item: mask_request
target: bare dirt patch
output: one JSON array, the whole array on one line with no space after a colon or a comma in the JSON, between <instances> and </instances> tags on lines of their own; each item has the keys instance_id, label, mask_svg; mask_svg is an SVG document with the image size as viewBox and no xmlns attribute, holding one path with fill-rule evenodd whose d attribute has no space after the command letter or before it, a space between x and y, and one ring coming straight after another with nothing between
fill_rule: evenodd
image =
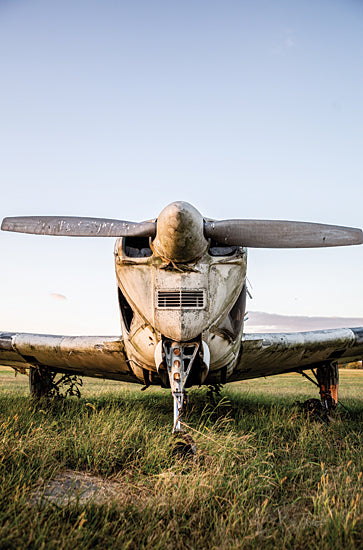
<instances>
[{"instance_id":1,"label":"bare dirt patch","mask_svg":"<svg viewBox=\"0 0 363 550\"><path fill-rule=\"evenodd\" d=\"M45 482L41 479L38 483L38 488L30 495L29 504L32 506L39 506L43 507L49 504L59 507L63 507L74 504L83 505L90 502L101 505L111 501L122 500L132 497L131 492L127 489L126 484L118 481L110 480L84 472L69 470L65 470L58 474L51 480Z\"/></svg>"}]
</instances>

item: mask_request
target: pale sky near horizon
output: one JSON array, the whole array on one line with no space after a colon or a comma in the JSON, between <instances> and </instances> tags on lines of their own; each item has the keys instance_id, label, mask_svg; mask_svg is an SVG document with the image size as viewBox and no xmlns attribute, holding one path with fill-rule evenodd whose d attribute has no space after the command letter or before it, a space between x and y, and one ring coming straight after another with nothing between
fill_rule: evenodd
<instances>
[{"instance_id":1,"label":"pale sky near horizon","mask_svg":"<svg viewBox=\"0 0 363 550\"><path fill-rule=\"evenodd\" d=\"M22 215L76 215L139 220L155 218L165 205L175 200L187 200L206 216L217 219L234 218L291 219L363 227L363 3L356 0L293 1L197 0L172 1L0 0L0 190L0 217ZM0 233L0 330L74 334L115 334L120 333L113 260L113 239L56 238ZM253 288L247 309L285 315L363 317L363 246L320 250L249 250L248 276Z\"/></svg>"}]
</instances>

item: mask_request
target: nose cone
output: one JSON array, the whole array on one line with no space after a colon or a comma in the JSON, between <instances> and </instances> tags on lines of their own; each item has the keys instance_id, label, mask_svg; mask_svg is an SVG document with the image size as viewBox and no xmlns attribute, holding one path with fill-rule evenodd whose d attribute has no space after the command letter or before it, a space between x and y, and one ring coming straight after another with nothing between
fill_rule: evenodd
<instances>
[{"instance_id":1,"label":"nose cone","mask_svg":"<svg viewBox=\"0 0 363 550\"><path fill-rule=\"evenodd\" d=\"M186 262L194 260L203 255L207 248L208 242L204 236L204 221L202 215L191 204L181 201L177 201L167 206L160 214L157 220L157 233L153 245L155 252L163 258L175 262Z\"/></svg>"}]
</instances>

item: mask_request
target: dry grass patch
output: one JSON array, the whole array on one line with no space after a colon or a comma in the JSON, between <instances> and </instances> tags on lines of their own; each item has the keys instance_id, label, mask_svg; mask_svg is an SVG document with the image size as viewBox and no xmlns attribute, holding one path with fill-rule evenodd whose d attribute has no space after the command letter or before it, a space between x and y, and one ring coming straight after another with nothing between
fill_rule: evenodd
<instances>
[{"instance_id":1,"label":"dry grass patch","mask_svg":"<svg viewBox=\"0 0 363 550\"><path fill-rule=\"evenodd\" d=\"M297 394L303 401L302 379L293 375L268 379L268 386L258 380L224 389L222 400L212 404L203 389L189 391L189 407L182 420L197 443L198 457L196 462L180 460L172 454L172 400L168 391L152 389L145 393L116 384L111 387L85 382L83 398L37 403L9 386L0 396L0 548L106 549L111 548L178 550L201 548L215 549L308 548L353 550L360 548L362 543L363 501L361 493L363 464L362 399L363 373L343 373L348 390L345 401L350 413L342 410L335 415L335 422L328 424L305 416L295 403ZM309 386L308 398L313 395L314 388Z\"/></svg>"}]
</instances>

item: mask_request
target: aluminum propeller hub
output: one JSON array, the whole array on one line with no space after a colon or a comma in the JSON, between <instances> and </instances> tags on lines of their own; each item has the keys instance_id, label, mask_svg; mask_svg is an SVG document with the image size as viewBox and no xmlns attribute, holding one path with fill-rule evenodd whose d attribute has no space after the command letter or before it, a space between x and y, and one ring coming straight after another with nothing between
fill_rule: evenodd
<instances>
[{"instance_id":1,"label":"aluminum propeller hub","mask_svg":"<svg viewBox=\"0 0 363 550\"><path fill-rule=\"evenodd\" d=\"M195 260L202 256L208 248L208 242L204 236L204 220L199 211L190 204L182 201L178 201L170 204L162 210L157 220L157 231L155 240L153 242L154 251L161 257L174 262L187 262Z\"/></svg>"}]
</instances>

